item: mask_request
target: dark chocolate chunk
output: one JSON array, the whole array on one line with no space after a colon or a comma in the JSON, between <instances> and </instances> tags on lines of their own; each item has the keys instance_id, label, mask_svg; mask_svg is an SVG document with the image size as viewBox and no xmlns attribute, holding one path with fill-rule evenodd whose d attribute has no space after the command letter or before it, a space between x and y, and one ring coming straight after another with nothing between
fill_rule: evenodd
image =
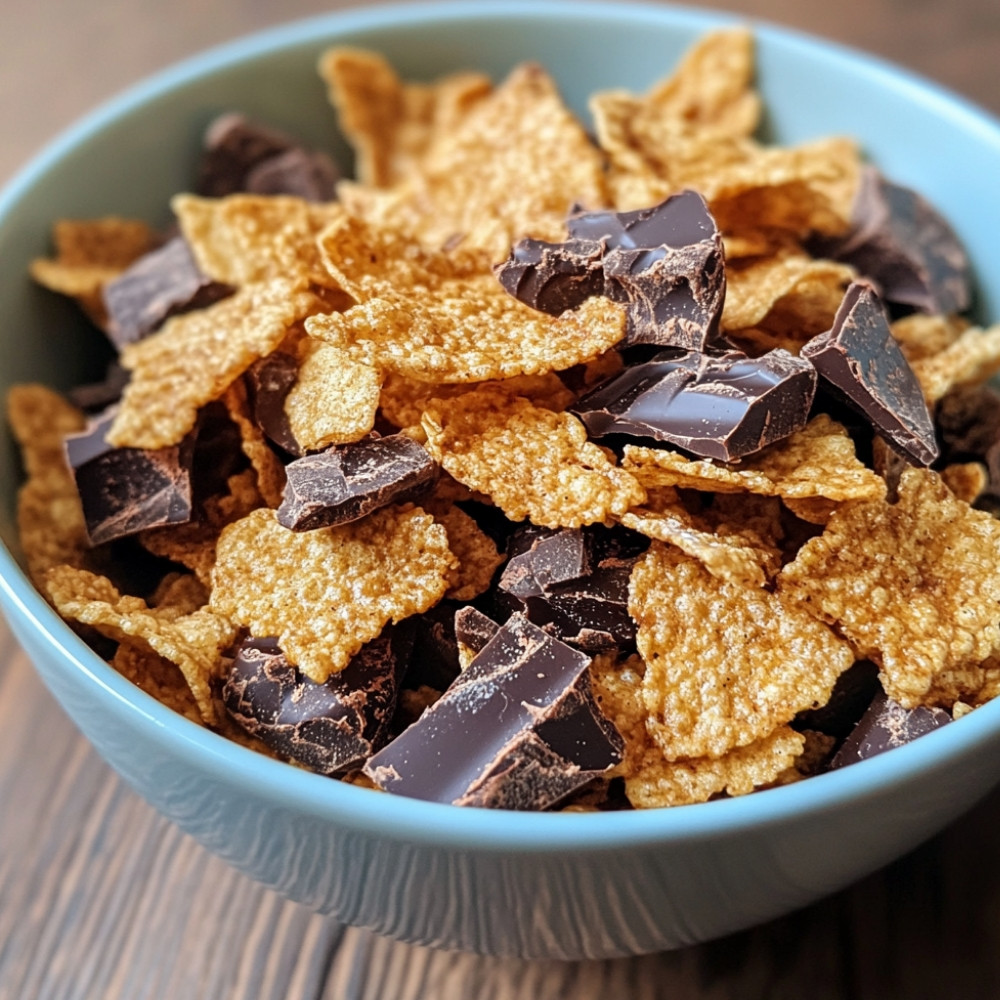
<instances>
[{"instance_id":1,"label":"dark chocolate chunk","mask_svg":"<svg viewBox=\"0 0 1000 1000\"><path fill-rule=\"evenodd\" d=\"M522 810L547 808L621 761L624 743L614 726L602 715L591 694L588 669L591 658L547 635L522 616L514 616L492 639L451 687L412 725L367 762L363 770L385 791L425 800L473 806Z\"/></svg>"},{"instance_id":2,"label":"dark chocolate chunk","mask_svg":"<svg viewBox=\"0 0 1000 1000\"><path fill-rule=\"evenodd\" d=\"M266 437L292 456L301 456L304 452L292 433L289 419L284 407L286 398L297 381L299 365L295 356L279 350L256 362L247 370L246 379L250 408L254 421Z\"/></svg>"},{"instance_id":3,"label":"dark chocolate chunk","mask_svg":"<svg viewBox=\"0 0 1000 1000\"><path fill-rule=\"evenodd\" d=\"M830 769L837 769L872 757L914 740L952 721L952 717L945 709L920 707L911 710L905 708L879 691L858 723L834 756L830 764Z\"/></svg>"},{"instance_id":4,"label":"dark chocolate chunk","mask_svg":"<svg viewBox=\"0 0 1000 1000\"><path fill-rule=\"evenodd\" d=\"M252 121L237 113L227 113L214 120L206 131L204 141L205 150L200 164L197 193L211 197L220 197L239 192L270 194L291 194L307 198L307 192L321 195L313 200L330 200L333 196L337 173L335 165L324 154L312 153L287 134ZM299 150L306 159L288 161L287 154Z\"/></svg>"},{"instance_id":5,"label":"dark chocolate chunk","mask_svg":"<svg viewBox=\"0 0 1000 1000\"><path fill-rule=\"evenodd\" d=\"M146 336L155 330L170 316L190 310L204 308L232 294L233 288L210 279L200 271L185 240L180 236L176 236L157 249L142 256L120 275L105 285L102 293L108 316L107 331L110 338L119 349Z\"/></svg>"},{"instance_id":6,"label":"dark chocolate chunk","mask_svg":"<svg viewBox=\"0 0 1000 1000\"><path fill-rule=\"evenodd\" d=\"M223 700L228 713L238 725L270 747L317 772L330 775L360 766L385 740L396 705L400 668L390 635L384 635L364 646L344 669L320 685L303 676L294 665L288 662L274 638L247 638L238 647L223 689Z\"/></svg>"},{"instance_id":7,"label":"dark chocolate chunk","mask_svg":"<svg viewBox=\"0 0 1000 1000\"><path fill-rule=\"evenodd\" d=\"M628 304L628 329L623 345L652 344L698 351L718 340L719 323L725 294L724 252L721 235L701 194L688 190L672 196L654 207L628 212L597 212L573 214L567 224L573 239L602 241L606 249L604 259L605 295Z\"/></svg>"},{"instance_id":8,"label":"dark chocolate chunk","mask_svg":"<svg viewBox=\"0 0 1000 1000\"><path fill-rule=\"evenodd\" d=\"M277 511L277 520L285 527L299 532L353 521L390 503L407 501L421 495L436 479L439 468L423 447L404 435L398 434L387 437L369 437L355 443L339 446L295 460L286 467L287 481L282 502Z\"/></svg>"},{"instance_id":9,"label":"dark chocolate chunk","mask_svg":"<svg viewBox=\"0 0 1000 1000\"><path fill-rule=\"evenodd\" d=\"M845 738L855 727L870 705L875 695L880 689L877 665L868 660L859 660L838 677L827 703L817 708L805 710L797 714L791 725L798 730L814 730L839 739Z\"/></svg>"},{"instance_id":10,"label":"dark chocolate chunk","mask_svg":"<svg viewBox=\"0 0 1000 1000\"><path fill-rule=\"evenodd\" d=\"M729 462L754 452L804 427L816 389L816 372L809 363L779 348L755 359L734 351L713 357L696 352L663 352L651 361L630 367L598 386L572 407L594 438L615 433L667 441L697 455Z\"/></svg>"},{"instance_id":11,"label":"dark chocolate chunk","mask_svg":"<svg viewBox=\"0 0 1000 1000\"><path fill-rule=\"evenodd\" d=\"M458 644L472 650L475 655L479 653L500 629L500 625L491 618L471 605L462 607L454 615L454 628L455 638Z\"/></svg>"},{"instance_id":12,"label":"dark chocolate chunk","mask_svg":"<svg viewBox=\"0 0 1000 1000\"><path fill-rule=\"evenodd\" d=\"M967 255L947 221L920 194L887 180L873 166L863 169L854 207L852 231L844 238L815 247L817 253L849 263L877 286L883 300L934 314L950 314L967 310L971 303L970 275Z\"/></svg>"},{"instance_id":13,"label":"dark chocolate chunk","mask_svg":"<svg viewBox=\"0 0 1000 1000\"><path fill-rule=\"evenodd\" d=\"M521 538L531 542L523 552L510 548L511 555L504 569L498 586L512 595L522 598L541 595L550 591L553 586L576 580L588 574L591 568L588 538L580 529L552 529L535 528Z\"/></svg>"},{"instance_id":14,"label":"dark chocolate chunk","mask_svg":"<svg viewBox=\"0 0 1000 1000\"><path fill-rule=\"evenodd\" d=\"M457 601L445 599L427 611L410 617L400 624L409 626L412 630L413 646L408 670L404 678L404 687L415 688L426 686L443 692L461 672L455 628L455 618L461 606Z\"/></svg>"},{"instance_id":15,"label":"dark chocolate chunk","mask_svg":"<svg viewBox=\"0 0 1000 1000\"><path fill-rule=\"evenodd\" d=\"M501 284L515 297L536 309L554 314L579 305L589 296L601 294L627 304L627 332L622 345L652 344L697 351L719 341L719 321L726 290L722 238L701 194L685 190L650 208L627 212L576 212L568 220L570 239L558 245L527 239L516 244L509 259L495 269Z\"/></svg>"},{"instance_id":16,"label":"dark chocolate chunk","mask_svg":"<svg viewBox=\"0 0 1000 1000\"><path fill-rule=\"evenodd\" d=\"M192 515L191 466L194 448L194 436L189 434L179 445L155 450L132 448L116 448L107 443L106 436L118 409L112 407L90 421L83 432L66 436L65 444L67 460L74 477L83 510L90 544L97 545L153 527L188 522Z\"/></svg>"},{"instance_id":17,"label":"dark chocolate chunk","mask_svg":"<svg viewBox=\"0 0 1000 1000\"><path fill-rule=\"evenodd\" d=\"M849 287L837 312L831 330L812 339L802 348L801 356L811 362L830 387L871 422L875 430L898 450L917 463L929 465L938 457L938 450L934 427L919 382L892 334L884 309L873 288L865 282L854 282Z\"/></svg>"},{"instance_id":18,"label":"dark chocolate chunk","mask_svg":"<svg viewBox=\"0 0 1000 1000\"><path fill-rule=\"evenodd\" d=\"M130 372L116 361L109 364L103 381L76 386L65 393L72 404L88 413L96 413L119 401L124 390L130 379Z\"/></svg>"}]
</instances>

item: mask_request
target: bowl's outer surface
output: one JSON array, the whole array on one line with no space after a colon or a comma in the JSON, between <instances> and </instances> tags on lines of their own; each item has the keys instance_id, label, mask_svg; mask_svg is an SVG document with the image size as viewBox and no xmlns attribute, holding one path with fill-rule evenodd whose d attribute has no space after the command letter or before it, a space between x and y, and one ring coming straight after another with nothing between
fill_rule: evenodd
<instances>
[{"instance_id":1,"label":"bowl's outer surface","mask_svg":"<svg viewBox=\"0 0 1000 1000\"><path fill-rule=\"evenodd\" d=\"M700 941L776 916L835 890L910 849L967 808L1000 778L1000 701L897 751L836 773L739 799L644 813L532 815L463 810L370 793L267 760L193 725L139 692L87 649L33 590L12 554L0 549L0 600L13 629L55 696L103 756L156 808L248 875L338 919L419 943L523 957L581 958L640 953ZM33 287L25 273L30 258L48 252L49 225L57 216L135 215L163 224L169 196L189 185L202 127L219 111L237 109L292 131L347 160L314 65L329 43L362 45L383 51L407 76L428 78L459 68L480 67L498 76L525 58L546 64L581 115L591 90L614 87L642 90L665 74L699 33L735 19L691 10L623 5L532 2L409 6L342 13L266 32L196 58L141 85L87 118L51 146L0 197L0 384L36 380L63 387L98 374L108 351L67 304ZM837 133L854 135L889 175L926 193L954 223L977 265L980 319L1000 314L1000 255L991 252L1000 221L994 178L1000 165L1000 127L990 117L930 84L876 60L790 32L758 25L759 82L768 108L768 135L786 143ZM15 554L14 505L20 470L8 434L0 442L0 535Z\"/></svg>"}]
</instances>

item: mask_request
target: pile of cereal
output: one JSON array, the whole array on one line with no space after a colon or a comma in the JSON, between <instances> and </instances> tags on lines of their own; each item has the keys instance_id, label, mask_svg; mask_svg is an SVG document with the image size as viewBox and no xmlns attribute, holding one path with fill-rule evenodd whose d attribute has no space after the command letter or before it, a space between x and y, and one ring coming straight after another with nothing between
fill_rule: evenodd
<instances>
[{"instance_id":1,"label":"pile of cereal","mask_svg":"<svg viewBox=\"0 0 1000 1000\"><path fill-rule=\"evenodd\" d=\"M62 396L35 384L13 389L8 408L27 471L18 509L23 550L32 578L64 618L139 687L196 722L284 760L361 785L433 801L498 808L587 810L678 805L787 783L887 750L974 709L1000 690L1000 396L984 385L1000 365L1000 329L971 326L968 263L949 226L921 196L883 177L845 137L781 148L760 144L751 34L738 28L708 35L647 95L610 91L591 97L595 141L540 66L520 65L499 86L471 71L426 84L403 83L380 56L351 48L327 51L319 67L356 158L356 179L341 179L328 157L235 112L212 123L194 190L171 201L178 227L168 235L119 217L55 224L56 256L33 263L36 281L77 299L119 352L106 380Z\"/></svg>"}]
</instances>

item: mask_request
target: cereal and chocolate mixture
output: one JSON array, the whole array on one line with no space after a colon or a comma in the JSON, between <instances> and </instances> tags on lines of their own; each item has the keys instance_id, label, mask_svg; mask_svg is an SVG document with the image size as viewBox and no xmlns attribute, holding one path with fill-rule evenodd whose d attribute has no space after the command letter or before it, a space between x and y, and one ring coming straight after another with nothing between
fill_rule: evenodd
<instances>
[{"instance_id":1,"label":"cereal and chocolate mixture","mask_svg":"<svg viewBox=\"0 0 1000 1000\"><path fill-rule=\"evenodd\" d=\"M355 179L341 178L329 157L234 111L212 123L190 192L176 194L169 234L123 218L57 221L54 257L33 262L34 280L77 301L118 352L105 381L62 396L37 384L14 387L7 408L27 472L18 507L22 548L31 577L63 617L130 681L184 716L268 755L362 786L443 803L514 809L610 810L687 804L797 781L880 753L962 716L1000 692L1000 397L986 383L1000 368L1000 329L973 325L968 260L947 222L922 196L885 178L848 137L786 147L761 144L751 33L737 27L707 35L648 93L598 92L585 122L570 112L544 67L525 63L497 84L474 71L408 84L377 53L341 48L324 53L318 69L357 162Z\"/></svg>"}]
</instances>

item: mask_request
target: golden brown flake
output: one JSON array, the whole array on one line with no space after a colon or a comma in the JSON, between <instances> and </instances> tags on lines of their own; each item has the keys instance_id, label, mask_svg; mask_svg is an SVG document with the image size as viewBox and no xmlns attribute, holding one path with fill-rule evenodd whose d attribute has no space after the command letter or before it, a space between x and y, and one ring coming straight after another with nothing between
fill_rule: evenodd
<instances>
[{"instance_id":1,"label":"golden brown flake","mask_svg":"<svg viewBox=\"0 0 1000 1000\"><path fill-rule=\"evenodd\" d=\"M242 379L236 379L224 393L222 399L231 420L239 431L242 450L250 462L256 476L256 485L261 497L268 506L277 507L281 502L286 481L284 466L270 446L263 432L251 416L246 386Z\"/></svg>"},{"instance_id":2,"label":"golden brown flake","mask_svg":"<svg viewBox=\"0 0 1000 1000\"><path fill-rule=\"evenodd\" d=\"M971 505L981 495L988 485L989 479L986 467L978 462L969 462L950 465L941 470L941 475L944 482L956 497Z\"/></svg>"},{"instance_id":3,"label":"golden brown flake","mask_svg":"<svg viewBox=\"0 0 1000 1000\"><path fill-rule=\"evenodd\" d=\"M110 664L127 679L153 698L195 723L204 724L203 716L182 672L177 665L144 644L135 644L126 641L119 645Z\"/></svg>"},{"instance_id":4,"label":"golden brown flake","mask_svg":"<svg viewBox=\"0 0 1000 1000\"><path fill-rule=\"evenodd\" d=\"M475 520L454 504L428 503L436 521L444 527L447 533L448 546L458 562L458 567L449 574L447 591L444 597L462 601L470 601L487 590L495 571L505 558L497 549L495 544L479 527Z\"/></svg>"},{"instance_id":5,"label":"golden brown flake","mask_svg":"<svg viewBox=\"0 0 1000 1000\"><path fill-rule=\"evenodd\" d=\"M576 527L605 520L643 502L646 494L633 477L615 466L600 448L587 440L584 425L570 413L554 413L495 387L484 387L443 404L429 406L422 420L428 437L427 450L455 479L487 495L513 521L529 518L533 523L548 527Z\"/></svg>"},{"instance_id":6,"label":"golden brown flake","mask_svg":"<svg viewBox=\"0 0 1000 1000\"><path fill-rule=\"evenodd\" d=\"M950 347L969 326L968 321L960 317L952 317L919 313L914 313L897 320L891 324L891 332L908 361L912 362L931 357Z\"/></svg>"},{"instance_id":7,"label":"golden brown flake","mask_svg":"<svg viewBox=\"0 0 1000 1000\"><path fill-rule=\"evenodd\" d=\"M171 318L158 332L123 349L121 363L133 372L117 415L107 435L108 442L118 447L160 448L178 443L196 422L198 408L217 398L254 362L278 347L292 324L310 314L317 306L316 296L297 288L294 282L277 280L260 285L252 285L211 306Z\"/></svg>"},{"instance_id":8,"label":"golden brown flake","mask_svg":"<svg viewBox=\"0 0 1000 1000\"><path fill-rule=\"evenodd\" d=\"M834 624L852 645L859 658L870 658L881 666L883 687L888 695L910 709L922 701L939 675L977 666L1000 647L1000 562L1000 523L955 497L935 472L909 468L900 477L899 500L894 506L881 501L843 505L831 518L823 534L807 542L779 577L779 594L796 601L822 621Z\"/></svg>"},{"instance_id":9,"label":"golden brown flake","mask_svg":"<svg viewBox=\"0 0 1000 1000\"><path fill-rule=\"evenodd\" d=\"M977 327L967 329L949 346L935 355L914 361L912 367L923 390L925 398L930 405L937 402L954 389L984 381L1000 370L1000 323L985 330Z\"/></svg>"},{"instance_id":10,"label":"golden brown flake","mask_svg":"<svg viewBox=\"0 0 1000 1000\"><path fill-rule=\"evenodd\" d=\"M333 673L343 669L364 643L378 636L383 626L428 609L444 595L450 572L458 564L448 548L446 530L422 510L390 506L349 524L297 533L280 526L271 510L260 509L224 529L217 546L211 606L257 636L275 636L284 653L311 679L321 684Z\"/></svg>"},{"instance_id":11,"label":"golden brown flake","mask_svg":"<svg viewBox=\"0 0 1000 1000\"><path fill-rule=\"evenodd\" d=\"M699 562L655 542L634 568L630 583L629 611L638 624L637 645L646 665L643 687L650 736L668 760L695 757L720 757L731 749L762 740L800 711L826 703L837 677L855 661L848 645L787 596L714 578Z\"/></svg>"}]
</instances>

